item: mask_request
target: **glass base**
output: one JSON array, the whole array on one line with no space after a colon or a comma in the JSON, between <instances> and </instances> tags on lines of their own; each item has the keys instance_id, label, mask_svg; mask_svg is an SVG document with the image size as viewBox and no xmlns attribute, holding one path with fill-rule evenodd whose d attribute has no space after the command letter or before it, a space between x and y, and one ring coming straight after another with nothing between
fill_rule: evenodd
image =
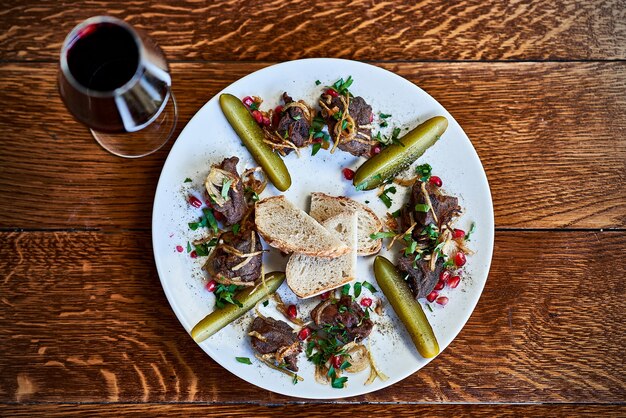
<instances>
[{"instance_id":1,"label":"glass base","mask_svg":"<svg viewBox=\"0 0 626 418\"><path fill-rule=\"evenodd\" d=\"M126 158L139 158L153 153L161 148L170 138L174 132L178 118L176 99L171 91L170 96L167 103L157 118L149 125L143 129L136 132L118 133L112 134L91 130L91 132L97 142L107 151L115 155Z\"/></svg>"}]
</instances>

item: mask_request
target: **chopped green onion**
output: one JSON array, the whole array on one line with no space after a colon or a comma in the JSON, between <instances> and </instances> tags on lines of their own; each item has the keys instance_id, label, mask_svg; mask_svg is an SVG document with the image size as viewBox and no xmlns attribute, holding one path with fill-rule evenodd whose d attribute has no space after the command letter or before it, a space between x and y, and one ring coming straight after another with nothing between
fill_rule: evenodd
<instances>
[{"instance_id":1,"label":"chopped green onion","mask_svg":"<svg viewBox=\"0 0 626 418\"><path fill-rule=\"evenodd\" d=\"M354 297L357 298L359 297L361 293L362 285L360 282L356 282L354 285Z\"/></svg>"},{"instance_id":2,"label":"chopped green onion","mask_svg":"<svg viewBox=\"0 0 626 418\"><path fill-rule=\"evenodd\" d=\"M343 286L341 290L341 294L344 296L347 296L349 294L350 288L350 284L347 284Z\"/></svg>"},{"instance_id":3,"label":"chopped green onion","mask_svg":"<svg viewBox=\"0 0 626 418\"><path fill-rule=\"evenodd\" d=\"M222 185L221 194L222 198L227 199L228 199L228 193L233 180L229 178L224 180Z\"/></svg>"},{"instance_id":4,"label":"chopped green onion","mask_svg":"<svg viewBox=\"0 0 626 418\"><path fill-rule=\"evenodd\" d=\"M395 236L397 234L394 232L388 231L390 232L380 232L372 234L369 236L371 240L375 240L383 238L391 238Z\"/></svg>"},{"instance_id":5,"label":"chopped green onion","mask_svg":"<svg viewBox=\"0 0 626 418\"><path fill-rule=\"evenodd\" d=\"M322 143L317 142L312 145L312 151L311 156L315 156L319 151L321 148Z\"/></svg>"},{"instance_id":6,"label":"chopped green onion","mask_svg":"<svg viewBox=\"0 0 626 418\"><path fill-rule=\"evenodd\" d=\"M376 293L377 291L372 284L366 281L365 281L363 282L362 283L363 287L367 288L371 293Z\"/></svg>"},{"instance_id":7,"label":"chopped green onion","mask_svg":"<svg viewBox=\"0 0 626 418\"><path fill-rule=\"evenodd\" d=\"M251 360L247 357L236 357L236 360L240 363L250 365L252 364Z\"/></svg>"},{"instance_id":8,"label":"chopped green onion","mask_svg":"<svg viewBox=\"0 0 626 418\"><path fill-rule=\"evenodd\" d=\"M417 243L416 241L412 241L410 245L407 247L406 247L404 252L405 256L407 256L414 253L416 250Z\"/></svg>"},{"instance_id":9,"label":"chopped green onion","mask_svg":"<svg viewBox=\"0 0 626 418\"><path fill-rule=\"evenodd\" d=\"M192 179L187 177L186 179L185 177L184 183L187 183L192 182Z\"/></svg>"},{"instance_id":10,"label":"chopped green onion","mask_svg":"<svg viewBox=\"0 0 626 418\"><path fill-rule=\"evenodd\" d=\"M190 253L192 251L191 246L191 245L188 240L187 245L187 253Z\"/></svg>"},{"instance_id":11,"label":"chopped green onion","mask_svg":"<svg viewBox=\"0 0 626 418\"><path fill-rule=\"evenodd\" d=\"M387 114L380 112L379 115L380 118L384 119L388 118L392 116L391 114Z\"/></svg>"},{"instance_id":12,"label":"chopped green onion","mask_svg":"<svg viewBox=\"0 0 626 418\"><path fill-rule=\"evenodd\" d=\"M423 212L425 213L429 211L430 210L430 206L427 204L416 204L415 207L415 211L419 212Z\"/></svg>"},{"instance_id":13,"label":"chopped green onion","mask_svg":"<svg viewBox=\"0 0 626 418\"><path fill-rule=\"evenodd\" d=\"M476 228L476 225L473 221L472 223L469 230L465 236L465 240L468 241L470 240L470 236L475 232Z\"/></svg>"}]
</instances>

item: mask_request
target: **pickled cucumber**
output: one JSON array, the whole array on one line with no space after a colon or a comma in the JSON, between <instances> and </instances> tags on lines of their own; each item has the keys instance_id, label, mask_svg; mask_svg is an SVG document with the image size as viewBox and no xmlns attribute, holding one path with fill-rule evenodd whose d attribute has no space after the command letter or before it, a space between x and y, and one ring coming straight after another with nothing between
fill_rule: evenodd
<instances>
[{"instance_id":1,"label":"pickled cucumber","mask_svg":"<svg viewBox=\"0 0 626 418\"><path fill-rule=\"evenodd\" d=\"M439 352L439 346L431 326L426 317L419 302L415 300L407 284L403 279L394 265L387 259L381 256L377 256L374 263L374 272L378 284L396 313L403 323L410 335L412 340L420 354L426 358L431 358L436 356Z\"/></svg>"},{"instance_id":2,"label":"pickled cucumber","mask_svg":"<svg viewBox=\"0 0 626 418\"><path fill-rule=\"evenodd\" d=\"M400 144L394 143L383 150L378 154L372 157L359 167L354 176L353 183L359 190L369 190L378 186L388 179L393 177L416 161L427 149L436 143L436 142L445 131L448 125L447 119L442 116L437 116L426 121L416 127L398 140L402 143Z\"/></svg>"},{"instance_id":3,"label":"pickled cucumber","mask_svg":"<svg viewBox=\"0 0 626 418\"><path fill-rule=\"evenodd\" d=\"M208 338L227 325L243 315L251 309L260 301L271 295L278 289L285 279L285 274L281 272L271 272L265 278L265 282L266 286L260 285L253 287L248 287L239 293L234 297L244 306L240 307L233 305L228 305L222 309L217 309L208 315L192 328L191 334L192 338L198 343Z\"/></svg>"},{"instance_id":4,"label":"pickled cucumber","mask_svg":"<svg viewBox=\"0 0 626 418\"><path fill-rule=\"evenodd\" d=\"M220 105L223 112L227 119L257 163L261 166L271 182L279 191L286 191L291 185L291 177L284 162L279 155L274 152L264 141L264 135L262 130L240 100L236 97L230 94L222 94L219 99Z\"/></svg>"}]
</instances>

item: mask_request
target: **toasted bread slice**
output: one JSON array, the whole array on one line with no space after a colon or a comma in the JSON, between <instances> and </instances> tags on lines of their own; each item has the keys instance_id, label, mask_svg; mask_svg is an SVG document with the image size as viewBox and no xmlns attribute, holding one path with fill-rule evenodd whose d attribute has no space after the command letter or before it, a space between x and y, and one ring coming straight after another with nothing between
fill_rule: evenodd
<instances>
[{"instance_id":1,"label":"toasted bread slice","mask_svg":"<svg viewBox=\"0 0 626 418\"><path fill-rule=\"evenodd\" d=\"M296 253L319 257L335 258L350 252L350 248L339 239L336 234L330 232L305 212L297 208L282 195L267 198L257 202L255 208L255 223L258 232L269 245L287 253Z\"/></svg>"},{"instance_id":2,"label":"toasted bread slice","mask_svg":"<svg viewBox=\"0 0 626 418\"><path fill-rule=\"evenodd\" d=\"M286 278L288 286L300 298L305 299L336 288L356 278L358 218L357 212L342 212L342 213L326 220L322 224L327 230L341 238L343 242L351 248L350 253L333 259L316 257L299 254L293 254L288 261L286 268Z\"/></svg>"},{"instance_id":3,"label":"toasted bread slice","mask_svg":"<svg viewBox=\"0 0 626 418\"><path fill-rule=\"evenodd\" d=\"M382 239L372 240L369 235L382 231L383 223L373 211L363 204L343 196L337 197L331 196L323 193L315 192L311 194L311 202L310 215L321 223L330 218L344 211L355 211L358 215L358 255L369 255L374 254L380 251L382 244Z\"/></svg>"}]
</instances>

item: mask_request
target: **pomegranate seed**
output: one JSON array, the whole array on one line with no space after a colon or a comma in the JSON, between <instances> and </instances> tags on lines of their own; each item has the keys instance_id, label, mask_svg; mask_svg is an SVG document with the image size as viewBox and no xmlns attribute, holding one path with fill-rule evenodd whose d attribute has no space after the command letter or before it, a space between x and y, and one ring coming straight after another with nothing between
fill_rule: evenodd
<instances>
[{"instance_id":1,"label":"pomegranate seed","mask_svg":"<svg viewBox=\"0 0 626 418\"><path fill-rule=\"evenodd\" d=\"M282 105L278 105L274 110L275 115L276 114L280 114L278 115L282 114L283 108L283 106Z\"/></svg>"},{"instance_id":2,"label":"pomegranate seed","mask_svg":"<svg viewBox=\"0 0 626 418\"><path fill-rule=\"evenodd\" d=\"M269 118L270 117L264 116L262 118L262 124L265 126L270 126L271 122Z\"/></svg>"},{"instance_id":3,"label":"pomegranate seed","mask_svg":"<svg viewBox=\"0 0 626 418\"><path fill-rule=\"evenodd\" d=\"M464 231L460 229L454 229L453 232L452 237L455 239L464 238L465 234L466 235L465 231Z\"/></svg>"},{"instance_id":4,"label":"pomegranate seed","mask_svg":"<svg viewBox=\"0 0 626 418\"><path fill-rule=\"evenodd\" d=\"M195 259L196 257L197 259L197 253L194 249L190 254L190 257Z\"/></svg>"},{"instance_id":5,"label":"pomegranate seed","mask_svg":"<svg viewBox=\"0 0 626 418\"><path fill-rule=\"evenodd\" d=\"M456 265L456 266L460 267L464 265L466 262L466 257L464 253L460 251L456 253L456 254L454 257L454 261Z\"/></svg>"},{"instance_id":6,"label":"pomegranate seed","mask_svg":"<svg viewBox=\"0 0 626 418\"><path fill-rule=\"evenodd\" d=\"M302 329L301 329L298 334L298 338L302 341L303 341L310 337L311 333L311 332L310 328L306 327Z\"/></svg>"},{"instance_id":7,"label":"pomegranate seed","mask_svg":"<svg viewBox=\"0 0 626 418\"><path fill-rule=\"evenodd\" d=\"M320 296L320 297L322 300L326 300L330 297L331 293L331 291L329 291L322 293Z\"/></svg>"},{"instance_id":8,"label":"pomegranate seed","mask_svg":"<svg viewBox=\"0 0 626 418\"><path fill-rule=\"evenodd\" d=\"M177 252L181 253L181 251L182 253L184 249L183 248L181 245L177 245L176 248Z\"/></svg>"},{"instance_id":9,"label":"pomegranate seed","mask_svg":"<svg viewBox=\"0 0 626 418\"><path fill-rule=\"evenodd\" d=\"M427 298L428 302L432 302L431 303L437 298L438 295L438 292L436 291L432 291L431 293L426 296L426 300Z\"/></svg>"},{"instance_id":10,"label":"pomegranate seed","mask_svg":"<svg viewBox=\"0 0 626 418\"><path fill-rule=\"evenodd\" d=\"M447 282L451 275L451 274L449 270L445 270L441 272L439 279L439 281L444 282L444 283Z\"/></svg>"},{"instance_id":11,"label":"pomegranate seed","mask_svg":"<svg viewBox=\"0 0 626 418\"><path fill-rule=\"evenodd\" d=\"M346 180L351 180L354 178L355 172L352 170L348 168L344 168L342 171L343 175Z\"/></svg>"},{"instance_id":12,"label":"pomegranate seed","mask_svg":"<svg viewBox=\"0 0 626 418\"><path fill-rule=\"evenodd\" d=\"M202 201L196 197L194 196L189 196L189 197L188 201L190 205L196 208L200 208L202 205Z\"/></svg>"},{"instance_id":13,"label":"pomegranate seed","mask_svg":"<svg viewBox=\"0 0 626 418\"><path fill-rule=\"evenodd\" d=\"M287 308L287 313L288 317L292 318L296 318L297 316L297 310L295 305L289 305Z\"/></svg>"},{"instance_id":14,"label":"pomegranate seed","mask_svg":"<svg viewBox=\"0 0 626 418\"><path fill-rule=\"evenodd\" d=\"M450 278L448 282L449 287L453 289L457 287L459 284L461 279L460 276L454 276Z\"/></svg>"},{"instance_id":15,"label":"pomegranate seed","mask_svg":"<svg viewBox=\"0 0 626 418\"><path fill-rule=\"evenodd\" d=\"M380 145L376 145L371 148L371 155L373 156L379 154L381 152L381 148Z\"/></svg>"},{"instance_id":16,"label":"pomegranate seed","mask_svg":"<svg viewBox=\"0 0 626 418\"><path fill-rule=\"evenodd\" d=\"M448 302L449 301L448 297L443 296L436 298L436 303L440 305L445 306Z\"/></svg>"},{"instance_id":17,"label":"pomegranate seed","mask_svg":"<svg viewBox=\"0 0 626 418\"><path fill-rule=\"evenodd\" d=\"M263 116L261 112L257 110L253 110L252 113L252 115L258 124L262 124L263 122Z\"/></svg>"},{"instance_id":18,"label":"pomegranate seed","mask_svg":"<svg viewBox=\"0 0 626 418\"><path fill-rule=\"evenodd\" d=\"M219 212L215 211L213 211L214 217L215 217L217 221L224 221L225 219L223 215Z\"/></svg>"},{"instance_id":19,"label":"pomegranate seed","mask_svg":"<svg viewBox=\"0 0 626 418\"><path fill-rule=\"evenodd\" d=\"M325 92L325 94L327 94L333 97L338 97L339 95L339 94L336 90L328 88Z\"/></svg>"},{"instance_id":20,"label":"pomegranate seed","mask_svg":"<svg viewBox=\"0 0 626 418\"><path fill-rule=\"evenodd\" d=\"M217 285L217 282L214 280L210 280L206 285L206 289L210 292L214 292L215 289Z\"/></svg>"},{"instance_id":21,"label":"pomegranate seed","mask_svg":"<svg viewBox=\"0 0 626 418\"><path fill-rule=\"evenodd\" d=\"M242 99L242 103L247 107L250 107L254 102L253 98L249 96L247 96Z\"/></svg>"},{"instance_id":22,"label":"pomegranate seed","mask_svg":"<svg viewBox=\"0 0 626 418\"><path fill-rule=\"evenodd\" d=\"M440 280L436 285L435 284L434 290L442 290L444 288L445 284L446 283Z\"/></svg>"},{"instance_id":23,"label":"pomegranate seed","mask_svg":"<svg viewBox=\"0 0 626 418\"><path fill-rule=\"evenodd\" d=\"M339 369L341 365L342 361L342 356L333 355L332 357L331 355L330 361L331 365L336 369Z\"/></svg>"},{"instance_id":24,"label":"pomegranate seed","mask_svg":"<svg viewBox=\"0 0 626 418\"><path fill-rule=\"evenodd\" d=\"M362 300L361 298L360 304L365 307L370 307L372 304L372 299L370 298L363 298Z\"/></svg>"},{"instance_id":25,"label":"pomegranate seed","mask_svg":"<svg viewBox=\"0 0 626 418\"><path fill-rule=\"evenodd\" d=\"M440 187L442 186L442 181L440 177L436 176L431 176L429 180L430 183L435 186Z\"/></svg>"}]
</instances>

